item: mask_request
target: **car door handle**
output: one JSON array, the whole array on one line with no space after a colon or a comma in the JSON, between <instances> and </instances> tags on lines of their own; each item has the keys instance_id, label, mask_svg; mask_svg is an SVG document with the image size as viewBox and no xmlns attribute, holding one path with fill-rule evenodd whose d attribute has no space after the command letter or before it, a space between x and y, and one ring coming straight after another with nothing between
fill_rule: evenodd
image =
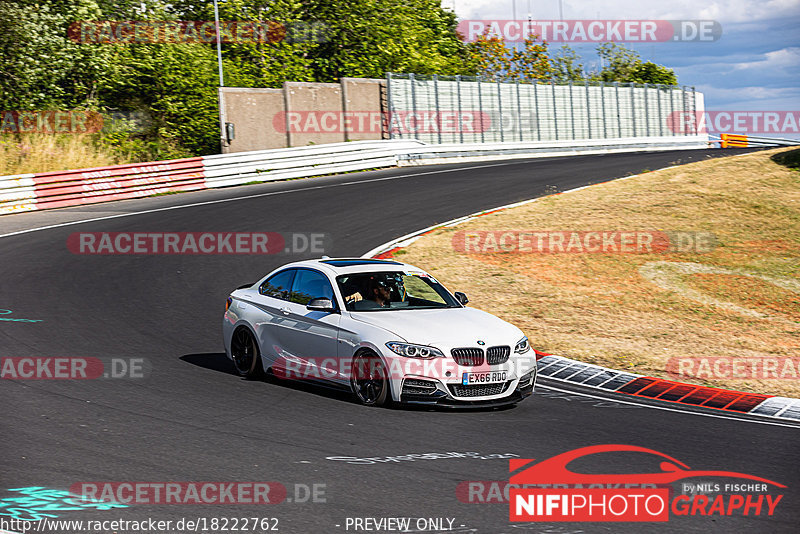
<instances>
[{"instance_id":1,"label":"car door handle","mask_svg":"<svg viewBox=\"0 0 800 534\"><path fill-rule=\"evenodd\" d=\"M285 308L280 308L280 310L284 315L288 315L290 314L290 310L289 309L284 307Z\"/></svg>"}]
</instances>

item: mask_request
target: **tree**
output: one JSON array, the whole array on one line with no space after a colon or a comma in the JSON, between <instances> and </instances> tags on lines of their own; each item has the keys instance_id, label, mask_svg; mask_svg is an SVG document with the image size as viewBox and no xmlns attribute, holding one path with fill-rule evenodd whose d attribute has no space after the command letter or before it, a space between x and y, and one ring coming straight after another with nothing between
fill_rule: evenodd
<instances>
[{"instance_id":1,"label":"tree","mask_svg":"<svg viewBox=\"0 0 800 534\"><path fill-rule=\"evenodd\" d=\"M262 40L252 39L222 43L222 54L227 64L239 72L245 78L237 80L226 78L225 84L229 86L241 85L252 87L280 87L284 81L315 81L312 54L318 44L311 35L301 35L297 30L309 24L302 20L305 8L300 0L275 0L271 2L248 0L230 0L219 5L220 21L250 21L264 23L270 30L261 34ZM198 4L194 1L180 0L169 6L175 16L184 20L214 21L213 3ZM206 45L216 53L216 43ZM321 39L326 37L320 33L316 38Z\"/></svg>"},{"instance_id":2,"label":"tree","mask_svg":"<svg viewBox=\"0 0 800 534\"><path fill-rule=\"evenodd\" d=\"M609 42L601 44L597 48L598 55L605 61L606 65L599 73L599 77L602 81L628 83L643 83L673 85L677 85L677 77L672 69L650 62L643 63L638 53L625 47L624 45Z\"/></svg>"},{"instance_id":3,"label":"tree","mask_svg":"<svg viewBox=\"0 0 800 534\"><path fill-rule=\"evenodd\" d=\"M572 81L579 81L585 79L584 68L583 64L579 61L580 57L575 50L565 44L560 49L553 60L554 79L561 82Z\"/></svg>"},{"instance_id":4,"label":"tree","mask_svg":"<svg viewBox=\"0 0 800 534\"><path fill-rule=\"evenodd\" d=\"M475 66L477 75L492 81L496 81L503 80L511 68L512 53L508 49L503 38L490 35L488 29L472 43L470 43L470 52L472 61Z\"/></svg>"},{"instance_id":5,"label":"tree","mask_svg":"<svg viewBox=\"0 0 800 534\"><path fill-rule=\"evenodd\" d=\"M130 141L160 139L163 143L149 144L155 157L162 158L216 153L219 149L218 85L216 55L214 49L202 44L163 43L118 47L113 67L108 78L102 85L103 102L123 111L140 111L148 114L151 120L147 130L132 132ZM226 61L225 72L232 85L250 81L246 75L241 75L235 63Z\"/></svg>"},{"instance_id":6,"label":"tree","mask_svg":"<svg viewBox=\"0 0 800 534\"><path fill-rule=\"evenodd\" d=\"M672 86L678 84L677 78L673 70L663 66L650 62L646 62L638 64L633 72L631 81L638 83L643 83Z\"/></svg>"},{"instance_id":7,"label":"tree","mask_svg":"<svg viewBox=\"0 0 800 534\"><path fill-rule=\"evenodd\" d=\"M0 64L0 106L7 110L23 110L69 108L91 108L97 101L97 82L108 69L110 55L108 50L80 44L69 39L68 30L70 23L81 20L91 20L101 18L102 14L97 3L92 0L61 1L57 0L0 0L0 56L3 60Z\"/></svg>"},{"instance_id":8,"label":"tree","mask_svg":"<svg viewBox=\"0 0 800 534\"><path fill-rule=\"evenodd\" d=\"M524 42L524 48L520 49L515 49L511 58L511 65L510 78L515 79L528 80L539 79L546 80L551 78L554 73L554 67L551 59L548 53L548 46L547 42L537 43L537 35L530 35Z\"/></svg>"},{"instance_id":9,"label":"tree","mask_svg":"<svg viewBox=\"0 0 800 534\"><path fill-rule=\"evenodd\" d=\"M602 81L611 82L630 82L635 69L641 62L640 56L636 51L628 49L624 45L611 42L606 42L598 46L596 50L601 59L605 64L604 68L600 71L599 75Z\"/></svg>"},{"instance_id":10,"label":"tree","mask_svg":"<svg viewBox=\"0 0 800 534\"><path fill-rule=\"evenodd\" d=\"M548 54L548 44L544 42L537 42L538 35L530 35L524 42L524 47L509 49L503 38L491 35L488 28L476 41L470 44L470 53L478 74L492 81L517 80L527 81L535 79L548 80L553 76L553 68L552 61Z\"/></svg>"},{"instance_id":11,"label":"tree","mask_svg":"<svg viewBox=\"0 0 800 534\"><path fill-rule=\"evenodd\" d=\"M302 20L309 22L321 22L326 26L325 39L308 52L314 81L333 81L344 76L383 78L387 72L448 75L459 74L473 74L467 47L456 33L457 20L454 12L442 9L439 0L303 0L302 5Z\"/></svg>"}]
</instances>

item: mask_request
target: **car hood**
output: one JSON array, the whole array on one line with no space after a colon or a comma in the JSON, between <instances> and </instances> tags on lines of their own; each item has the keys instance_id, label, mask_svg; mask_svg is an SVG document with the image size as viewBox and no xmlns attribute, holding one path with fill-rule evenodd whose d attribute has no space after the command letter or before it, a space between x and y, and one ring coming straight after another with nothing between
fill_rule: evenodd
<instances>
[{"instance_id":1,"label":"car hood","mask_svg":"<svg viewBox=\"0 0 800 534\"><path fill-rule=\"evenodd\" d=\"M432 310L408 310L361 312L351 312L352 319L378 327L396 334L400 341L447 348L476 346L479 340L485 342L486 346L501 345L512 345L524 336L519 328L488 313L471 308L449 308Z\"/></svg>"}]
</instances>

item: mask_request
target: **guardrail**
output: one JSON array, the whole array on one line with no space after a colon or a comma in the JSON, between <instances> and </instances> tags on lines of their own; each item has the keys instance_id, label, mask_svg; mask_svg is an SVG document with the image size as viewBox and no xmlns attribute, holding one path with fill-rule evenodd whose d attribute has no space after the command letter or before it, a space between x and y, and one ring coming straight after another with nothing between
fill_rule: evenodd
<instances>
[{"instance_id":1,"label":"guardrail","mask_svg":"<svg viewBox=\"0 0 800 534\"><path fill-rule=\"evenodd\" d=\"M708 140L706 135L674 137L637 137L633 138L530 142L453 144L429 145L411 149L397 157L400 166L438 163L448 163L469 160L508 159L538 157L547 157L625 152L671 150L708 148Z\"/></svg>"},{"instance_id":2,"label":"guardrail","mask_svg":"<svg viewBox=\"0 0 800 534\"><path fill-rule=\"evenodd\" d=\"M150 196L158 194L208 189L242 184L397 166L397 153L423 145L420 141L399 140L395 141L366 141L216 155L193 158L44 173L15 175L0 177L0 214L55 208Z\"/></svg>"},{"instance_id":3,"label":"guardrail","mask_svg":"<svg viewBox=\"0 0 800 534\"><path fill-rule=\"evenodd\" d=\"M699 149L708 147L707 136L662 137L545 142L428 145L418 140L386 140L352 142L216 155L185 159L121 165L107 167L0 177L0 214L64 207L143 197L158 194L209 189L243 184L398 166L508 158L562 156L582 154L679 149Z\"/></svg>"},{"instance_id":4,"label":"guardrail","mask_svg":"<svg viewBox=\"0 0 800 534\"><path fill-rule=\"evenodd\" d=\"M269 181L396 166L398 154L425 145L421 142L413 140L399 140L395 141L369 141L338 143L286 149L279 149L207 156L203 158L205 167L206 185L210 188L230 186L256 181Z\"/></svg>"},{"instance_id":5,"label":"guardrail","mask_svg":"<svg viewBox=\"0 0 800 534\"><path fill-rule=\"evenodd\" d=\"M97 168L0 177L0 213L6 213L63 207L142 197L162 193L205 189L202 157L185 159L121 165Z\"/></svg>"},{"instance_id":6,"label":"guardrail","mask_svg":"<svg viewBox=\"0 0 800 534\"><path fill-rule=\"evenodd\" d=\"M709 141L712 143L719 143L721 148L763 147L786 146L795 146L800 145L800 140L794 139L775 138L736 134L721 134L720 139Z\"/></svg>"}]
</instances>

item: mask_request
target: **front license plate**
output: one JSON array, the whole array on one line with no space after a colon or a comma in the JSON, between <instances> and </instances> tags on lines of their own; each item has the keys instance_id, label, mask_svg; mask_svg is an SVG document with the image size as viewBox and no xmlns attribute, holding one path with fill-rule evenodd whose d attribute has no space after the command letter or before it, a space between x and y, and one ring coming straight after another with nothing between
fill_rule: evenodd
<instances>
[{"instance_id":1,"label":"front license plate","mask_svg":"<svg viewBox=\"0 0 800 534\"><path fill-rule=\"evenodd\" d=\"M465 372L462 375L462 385L486 384L506 382L507 378L507 371L496 371L492 372L473 373Z\"/></svg>"}]
</instances>

